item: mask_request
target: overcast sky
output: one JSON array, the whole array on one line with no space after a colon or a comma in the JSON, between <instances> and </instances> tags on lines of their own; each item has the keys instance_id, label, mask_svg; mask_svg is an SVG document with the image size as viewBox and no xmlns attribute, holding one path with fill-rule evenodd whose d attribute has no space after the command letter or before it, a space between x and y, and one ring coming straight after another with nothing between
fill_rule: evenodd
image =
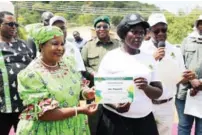
<instances>
[{"instance_id":1,"label":"overcast sky","mask_svg":"<svg viewBox=\"0 0 202 135\"><path fill-rule=\"evenodd\" d=\"M191 9L197 6L201 6L202 8L202 0L192 0L194 1L188 0L168 0L170 1L166 0L137 0L143 3L155 4L158 7L160 7L160 9L165 9L171 12L176 13L177 13L179 9L183 9L183 11L187 12L191 11Z\"/></svg>"}]
</instances>

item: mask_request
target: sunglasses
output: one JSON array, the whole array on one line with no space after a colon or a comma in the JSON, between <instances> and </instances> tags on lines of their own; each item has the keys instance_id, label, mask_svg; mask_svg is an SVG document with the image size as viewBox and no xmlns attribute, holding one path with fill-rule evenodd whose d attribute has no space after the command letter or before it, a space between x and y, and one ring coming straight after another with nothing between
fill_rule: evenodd
<instances>
[{"instance_id":1,"label":"sunglasses","mask_svg":"<svg viewBox=\"0 0 202 135\"><path fill-rule=\"evenodd\" d=\"M103 29L104 30L108 30L109 29L109 25L105 25L101 26L103 25L98 25L97 27L96 25L96 30L101 30L102 27Z\"/></svg>"},{"instance_id":2,"label":"sunglasses","mask_svg":"<svg viewBox=\"0 0 202 135\"><path fill-rule=\"evenodd\" d=\"M159 32L166 33L167 32L167 28L164 28L160 29L152 30L153 33L157 35L157 34L161 33Z\"/></svg>"},{"instance_id":3,"label":"sunglasses","mask_svg":"<svg viewBox=\"0 0 202 135\"><path fill-rule=\"evenodd\" d=\"M15 22L10 22L8 23L3 23L3 25L8 25L6 26L15 27L13 26L18 27L19 27L19 24Z\"/></svg>"}]
</instances>

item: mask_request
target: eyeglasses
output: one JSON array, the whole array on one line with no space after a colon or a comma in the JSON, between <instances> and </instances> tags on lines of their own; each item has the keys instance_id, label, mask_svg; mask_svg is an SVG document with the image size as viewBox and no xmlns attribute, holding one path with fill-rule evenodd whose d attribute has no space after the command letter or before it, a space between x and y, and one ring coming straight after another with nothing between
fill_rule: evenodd
<instances>
[{"instance_id":1,"label":"eyeglasses","mask_svg":"<svg viewBox=\"0 0 202 135\"><path fill-rule=\"evenodd\" d=\"M97 27L96 25L96 30L101 30L102 27L103 29L104 30L108 30L109 29L109 25L105 25L101 26L103 25L98 25Z\"/></svg>"},{"instance_id":2,"label":"eyeglasses","mask_svg":"<svg viewBox=\"0 0 202 135\"><path fill-rule=\"evenodd\" d=\"M3 25L7 25L11 27L15 27L13 26L18 27L19 27L19 24L15 22L10 22L8 23L3 23Z\"/></svg>"},{"instance_id":3,"label":"eyeglasses","mask_svg":"<svg viewBox=\"0 0 202 135\"><path fill-rule=\"evenodd\" d=\"M159 32L166 33L167 32L167 28L164 28L160 29L152 30L153 33L157 35L157 34L161 33Z\"/></svg>"}]
</instances>

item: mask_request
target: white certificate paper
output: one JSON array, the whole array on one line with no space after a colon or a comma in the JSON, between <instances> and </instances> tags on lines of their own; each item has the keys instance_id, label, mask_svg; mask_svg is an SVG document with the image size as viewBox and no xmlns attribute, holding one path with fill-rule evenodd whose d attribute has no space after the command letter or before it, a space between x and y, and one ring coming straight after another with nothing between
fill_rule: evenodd
<instances>
[{"instance_id":1,"label":"white certificate paper","mask_svg":"<svg viewBox=\"0 0 202 135\"><path fill-rule=\"evenodd\" d=\"M202 99L202 92L200 91L194 96L190 96L190 90L188 90L187 93L186 101L185 105L184 114L190 115L200 118L202 118L202 101L201 103Z\"/></svg>"},{"instance_id":2,"label":"white certificate paper","mask_svg":"<svg viewBox=\"0 0 202 135\"><path fill-rule=\"evenodd\" d=\"M96 92L96 96L95 101L97 103L121 103L132 102L134 97L134 84L133 77L95 77L94 80Z\"/></svg>"}]
</instances>

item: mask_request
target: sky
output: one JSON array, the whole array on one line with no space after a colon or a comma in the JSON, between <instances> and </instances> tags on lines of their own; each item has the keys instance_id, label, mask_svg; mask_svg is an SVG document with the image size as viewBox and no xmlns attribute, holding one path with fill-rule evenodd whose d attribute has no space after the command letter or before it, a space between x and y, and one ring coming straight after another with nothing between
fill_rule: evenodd
<instances>
[{"instance_id":1,"label":"sky","mask_svg":"<svg viewBox=\"0 0 202 135\"><path fill-rule=\"evenodd\" d=\"M166 0L137 0L142 3L154 4L158 7L160 7L160 9L165 9L173 13L177 14L180 9L181 9L187 13L191 11L191 10L197 6L198 6L202 7L202 0L192 0L194 1L188 0L168 0L170 1Z\"/></svg>"}]
</instances>

